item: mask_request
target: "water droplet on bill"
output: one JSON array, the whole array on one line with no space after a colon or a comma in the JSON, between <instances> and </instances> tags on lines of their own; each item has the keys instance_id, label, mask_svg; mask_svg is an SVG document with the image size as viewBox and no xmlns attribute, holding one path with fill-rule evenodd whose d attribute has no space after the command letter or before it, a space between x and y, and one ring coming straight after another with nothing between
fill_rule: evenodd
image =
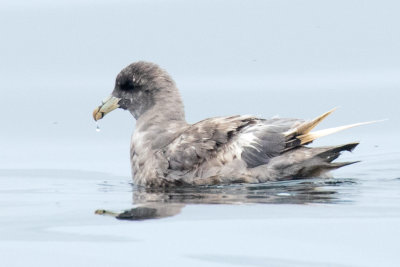
<instances>
[{"instance_id":1,"label":"water droplet on bill","mask_svg":"<svg viewBox=\"0 0 400 267\"><path fill-rule=\"evenodd\" d=\"M100 128L97 122L96 124L96 132L100 132Z\"/></svg>"}]
</instances>

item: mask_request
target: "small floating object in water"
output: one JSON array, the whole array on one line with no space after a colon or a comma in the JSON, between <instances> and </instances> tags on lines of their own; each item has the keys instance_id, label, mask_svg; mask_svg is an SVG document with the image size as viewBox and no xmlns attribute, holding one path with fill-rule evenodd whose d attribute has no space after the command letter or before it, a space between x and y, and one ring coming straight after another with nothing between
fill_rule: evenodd
<instances>
[{"instance_id":1,"label":"small floating object in water","mask_svg":"<svg viewBox=\"0 0 400 267\"><path fill-rule=\"evenodd\" d=\"M101 129L100 128L97 122L96 125L96 132L100 132Z\"/></svg>"}]
</instances>

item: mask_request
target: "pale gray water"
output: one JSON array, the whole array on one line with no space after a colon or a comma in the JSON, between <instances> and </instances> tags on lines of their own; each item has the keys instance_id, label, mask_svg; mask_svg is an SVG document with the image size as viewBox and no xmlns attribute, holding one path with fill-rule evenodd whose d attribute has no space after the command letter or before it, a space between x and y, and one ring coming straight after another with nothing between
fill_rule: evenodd
<instances>
[{"instance_id":1,"label":"pale gray water","mask_svg":"<svg viewBox=\"0 0 400 267\"><path fill-rule=\"evenodd\" d=\"M2 1L0 12L0 28L3 37L0 43L1 104L0 159L0 266L252 266L399 266L398 241L400 237L400 146L399 131L400 65L399 4L395 1L196 1L120 1L110 3L106 1L37 1ZM273 183L261 185L216 187L158 192L141 192L131 185L128 142L135 123L127 112L115 111L100 122L101 131L97 132L90 113L112 89L115 76L123 66L140 59L155 61L170 71L182 92L188 121L193 122L212 116L250 113L266 117L273 116L311 118L337 106L341 107L320 128L376 119L390 119L381 123L354 129L319 140L313 145L324 145L360 141L361 145L351 154L344 154L342 160L361 160L363 162L335 171L335 178ZM123 220L94 214L97 209L123 213Z\"/></svg>"}]
</instances>

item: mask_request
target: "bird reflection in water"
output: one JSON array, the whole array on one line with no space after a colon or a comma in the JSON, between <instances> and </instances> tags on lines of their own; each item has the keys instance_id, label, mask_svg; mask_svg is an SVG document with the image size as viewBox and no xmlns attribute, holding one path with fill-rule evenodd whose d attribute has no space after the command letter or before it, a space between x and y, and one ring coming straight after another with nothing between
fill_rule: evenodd
<instances>
[{"instance_id":1,"label":"bird reflection in water","mask_svg":"<svg viewBox=\"0 0 400 267\"><path fill-rule=\"evenodd\" d=\"M133 187L133 202L136 207L119 213L105 210L96 210L95 214L111 215L118 219L125 220L132 220L136 221L169 217L179 214L185 205L196 204L297 204L330 204L341 203L350 201L348 195L351 194L351 185L357 183L352 179L303 179L301 180L295 180L279 182L271 182L263 184L246 184L223 186L186 187L170 188L143 188Z\"/></svg>"}]
</instances>

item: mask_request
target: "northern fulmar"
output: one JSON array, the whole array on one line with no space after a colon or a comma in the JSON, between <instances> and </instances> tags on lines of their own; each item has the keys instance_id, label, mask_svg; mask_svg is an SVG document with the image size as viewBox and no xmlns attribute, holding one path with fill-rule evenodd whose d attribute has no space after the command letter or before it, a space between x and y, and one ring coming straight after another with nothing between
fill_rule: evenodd
<instances>
[{"instance_id":1,"label":"northern fulmar","mask_svg":"<svg viewBox=\"0 0 400 267\"><path fill-rule=\"evenodd\" d=\"M310 131L334 110L327 112L312 120L307 120L288 118L278 118L264 119L248 115L244 116L238 115L233 116L209 118L193 124L186 123L183 104L175 83L167 72L154 63L140 61L129 65L117 75L114 89L111 95L103 101L101 105L94 110L93 117L97 121L116 108L121 108L130 112L136 120L135 130L131 138L130 157L133 180L135 184L150 187L165 187L183 185L208 185L242 183L262 183L262 182L326 176L328 171L357 162L332 162L344 151L351 151L359 144L355 142L337 146L321 147L307 147L314 139L342 130L366 123L361 123L317 131Z\"/></svg>"}]
</instances>

